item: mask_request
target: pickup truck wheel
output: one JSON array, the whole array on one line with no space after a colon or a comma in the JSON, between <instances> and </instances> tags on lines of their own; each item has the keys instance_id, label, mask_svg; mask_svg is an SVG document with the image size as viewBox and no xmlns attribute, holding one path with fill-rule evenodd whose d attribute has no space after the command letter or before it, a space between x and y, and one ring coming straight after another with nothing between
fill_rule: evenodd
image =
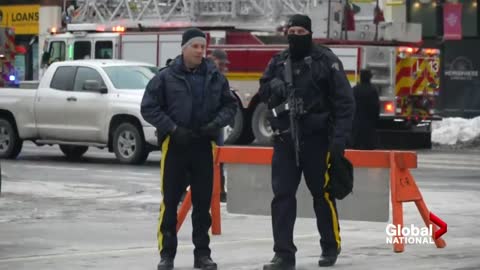
<instances>
[{"instance_id":1,"label":"pickup truck wheel","mask_svg":"<svg viewBox=\"0 0 480 270\"><path fill-rule=\"evenodd\" d=\"M146 143L138 128L134 124L130 123L124 123L119 125L116 129L114 133L113 140L113 147L115 154L117 158L121 163L128 164L139 164L143 163L148 158L149 152L146 148Z\"/></svg>"},{"instance_id":2,"label":"pickup truck wheel","mask_svg":"<svg viewBox=\"0 0 480 270\"><path fill-rule=\"evenodd\" d=\"M17 132L11 122L5 119L0 119L0 158L13 159L17 157L21 150L23 145L23 141L19 137Z\"/></svg>"},{"instance_id":3,"label":"pickup truck wheel","mask_svg":"<svg viewBox=\"0 0 480 270\"><path fill-rule=\"evenodd\" d=\"M244 117L243 110L239 107L238 107L232 124L227 126L223 128L224 136L224 143L227 144L236 144L242 134L242 133L244 126Z\"/></svg>"},{"instance_id":4,"label":"pickup truck wheel","mask_svg":"<svg viewBox=\"0 0 480 270\"><path fill-rule=\"evenodd\" d=\"M266 104L260 103L255 109L252 118L252 130L256 140L258 144L265 145L271 145L271 139L273 134L273 130L272 130L269 122L267 117L269 113L268 109Z\"/></svg>"},{"instance_id":5,"label":"pickup truck wheel","mask_svg":"<svg viewBox=\"0 0 480 270\"><path fill-rule=\"evenodd\" d=\"M88 146L84 146L66 145L59 145L60 149L64 154L68 160L70 160L74 161L78 160L87 152L88 148Z\"/></svg>"}]
</instances>

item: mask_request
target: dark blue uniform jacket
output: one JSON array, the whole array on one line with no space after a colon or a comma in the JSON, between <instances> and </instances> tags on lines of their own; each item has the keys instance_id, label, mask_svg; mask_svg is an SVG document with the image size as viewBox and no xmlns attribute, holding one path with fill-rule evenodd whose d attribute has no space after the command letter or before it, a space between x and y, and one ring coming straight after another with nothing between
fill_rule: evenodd
<instances>
[{"instance_id":1,"label":"dark blue uniform jacket","mask_svg":"<svg viewBox=\"0 0 480 270\"><path fill-rule=\"evenodd\" d=\"M313 44L308 61L303 60L292 63L293 77L293 81L294 87L304 101L304 106L309 109L309 113L302 118L300 124L303 133L310 134L329 135L333 140L333 144L338 145L344 149L351 132L353 118L355 110L355 103L352 89L344 71L342 63L334 53L328 48ZM285 82L285 63L289 54L287 49L273 57L260 80L260 87L259 94L262 101L270 105L275 92L271 89L270 82L275 77ZM272 128L282 131L289 128L289 122L288 115L271 120Z\"/></svg>"},{"instance_id":2,"label":"dark blue uniform jacket","mask_svg":"<svg viewBox=\"0 0 480 270\"><path fill-rule=\"evenodd\" d=\"M234 117L237 107L236 99L231 92L229 86L227 79L219 72L211 60L204 59L198 70L193 72L188 70L183 63L182 55L179 55L169 66L161 70L148 84L145 91L141 105L141 113L144 119L158 129L158 138L163 138L178 125L195 131L199 127L208 123L213 122L219 129L227 125Z\"/></svg>"}]
</instances>

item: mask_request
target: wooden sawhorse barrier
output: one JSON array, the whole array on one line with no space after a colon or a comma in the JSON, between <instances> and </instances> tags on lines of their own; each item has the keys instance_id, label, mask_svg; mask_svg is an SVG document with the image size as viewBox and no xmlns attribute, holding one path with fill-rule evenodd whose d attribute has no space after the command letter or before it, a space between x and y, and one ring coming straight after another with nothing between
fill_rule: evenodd
<instances>
[{"instance_id":1,"label":"wooden sawhorse barrier","mask_svg":"<svg viewBox=\"0 0 480 270\"><path fill-rule=\"evenodd\" d=\"M381 168L390 169L390 194L392 206L392 219L393 225L403 227L404 223L403 216L403 203L408 202L414 202L419 212L427 227L432 226L433 230L432 238L438 248L442 248L446 246L445 241L440 237L436 239L433 237L439 228L430 220L430 213L424 201L420 191L409 169L413 168L417 168L417 156L415 152L403 151L380 151L374 150L370 151L350 150L345 150L345 157L350 160L354 167L361 168ZM212 234L217 235L221 234L220 195L221 186L220 163L252 164L263 165L270 165L272 160L273 150L271 147L226 146L217 148L214 163L214 180L211 206L212 222ZM189 190L178 213L177 222L177 231L179 230L185 219L191 207L191 195ZM401 241L394 241L393 248L394 252L404 252L405 244Z\"/></svg>"}]
</instances>

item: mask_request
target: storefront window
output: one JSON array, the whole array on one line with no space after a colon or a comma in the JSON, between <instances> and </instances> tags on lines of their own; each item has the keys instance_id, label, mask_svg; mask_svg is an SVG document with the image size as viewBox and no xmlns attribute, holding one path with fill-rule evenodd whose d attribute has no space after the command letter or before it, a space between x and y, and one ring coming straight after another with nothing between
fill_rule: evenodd
<instances>
[{"instance_id":1,"label":"storefront window","mask_svg":"<svg viewBox=\"0 0 480 270\"><path fill-rule=\"evenodd\" d=\"M38 80L39 78L39 51L38 42L37 42L33 44L31 48L32 52L32 75L33 75L32 79L34 80Z\"/></svg>"},{"instance_id":2,"label":"storefront window","mask_svg":"<svg viewBox=\"0 0 480 270\"><path fill-rule=\"evenodd\" d=\"M16 75L17 80L21 81L25 80L26 68L26 59L25 55L21 54L16 54L15 58L15 62L14 67L15 67Z\"/></svg>"}]
</instances>

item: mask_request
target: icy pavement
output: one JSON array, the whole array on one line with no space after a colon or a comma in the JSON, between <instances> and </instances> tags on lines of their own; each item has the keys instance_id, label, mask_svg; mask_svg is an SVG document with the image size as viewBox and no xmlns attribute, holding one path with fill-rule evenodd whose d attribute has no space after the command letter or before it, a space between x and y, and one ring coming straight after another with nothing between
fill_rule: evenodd
<instances>
[{"instance_id":1,"label":"icy pavement","mask_svg":"<svg viewBox=\"0 0 480 270\"><path fill-rule=\"evenodd\" d=\"M156 232L160 194L159 190L158 165L137 167L119 166L106 162L102 164L80 163L68 166L54 158L47 161L23 160L2 162L2 168L8 175L3 184L3 191L0 197L0 269L4 270L73 270L88 269L117 270L130 269L134 270L156 269L158 258L156 247ZM474 153L464 154L456 152L447 153L423 152L419 154L419 169L412 170L428 207L448 224L448 232L443 236L448 246L439 250L433 245L406 245L404 253L394 253L391 245L386 244L386 227L388 222L371 222L341 221L342 252L334 269L440 269L475 270L480 269L480 235L477 230L480 219L480 156ZM222 270L247 269L258 269L273 256L270 217L227 214L226 206L222 204L222 234L211 237L212 256ZM297 219L295 230L295 242L298 248L297 258L299 270L318 269L317 263L320 253L318 233L313 219ZM191 239L191 225L189 217L179 233L179 247L175 264L179 270L192 270L193 258ZM413 224L420 227L423 223L413 203L406 203L404 209L406 226ZM51 170L51 165L61 169Z\"/></svg>"}]
</instances>

